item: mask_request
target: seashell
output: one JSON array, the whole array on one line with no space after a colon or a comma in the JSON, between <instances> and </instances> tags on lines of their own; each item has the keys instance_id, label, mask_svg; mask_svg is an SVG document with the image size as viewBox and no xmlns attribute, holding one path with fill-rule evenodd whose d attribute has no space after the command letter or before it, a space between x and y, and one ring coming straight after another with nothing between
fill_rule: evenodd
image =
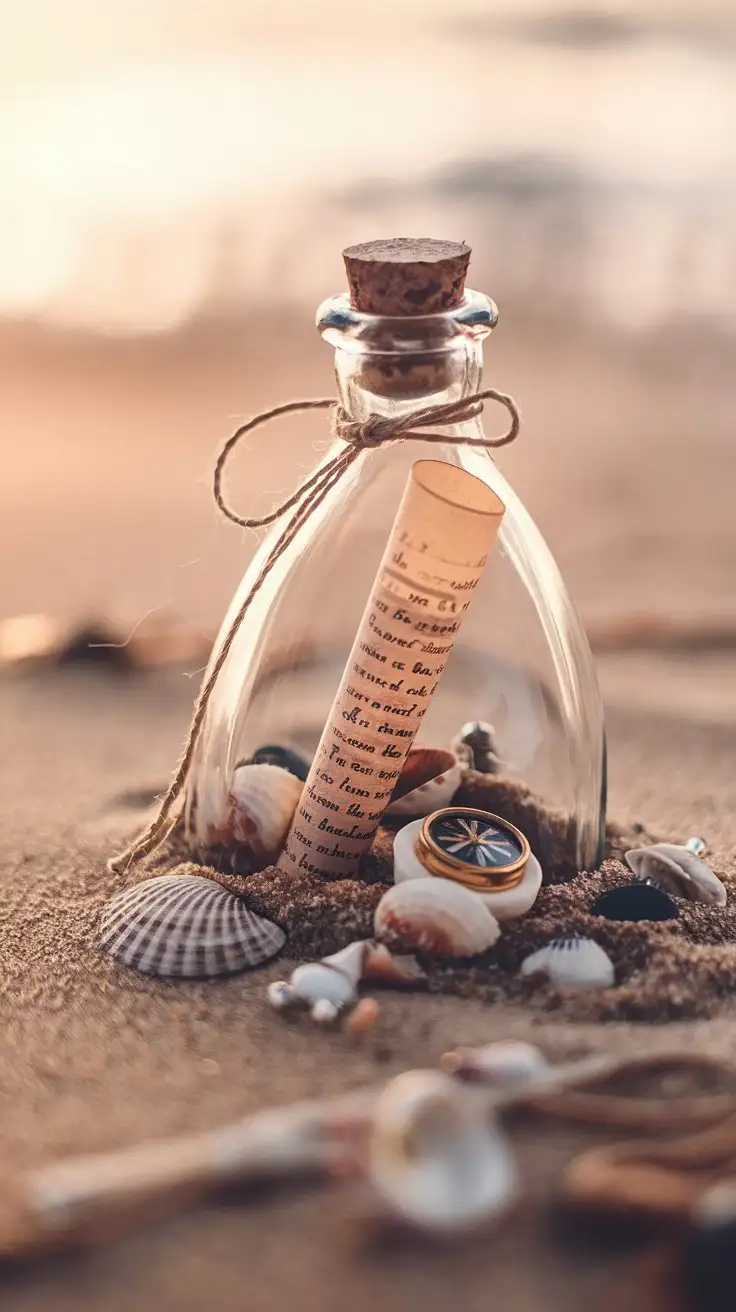
<instances>
[{"instance_id":1,"label":"seashell","mask_svg":"<svg viewBox=\"0 0 736 1312\"><path fill-rule=\"evenodd\" d=\"M287 770L265 763L240 766L233 773L230 791L229 837L232 842L247 848L261 868L279 855L303 790L303 783Z\"/></svg>"},{"instance_id":2,"label":"seashell","mask_svg":"<svg viewBox=\"0 0 736 1312\"><path fill-rule=\"evenodd\" d=\"M490 911L476 895L458 884L432 876L395 885L386 892L376 907L374 925L377 937L390 932L412 950L424 950L451 957L470 957L485 951L495 943L500 933L499 925Z\"/></svg>"},{"instance_id":3,"label":"seashell","mask_svg":"<svg viewBox=\"0 0 736 1312\"><path fill-rule=\"evenodd\" d=\"M472 768L483 773L498 773L502 762L496 751L494 726L484 722L477 721L465 723L451 745L452 749L460 756L466 757L469 755Z\"/></svg>"},{"instance_id":4,"label":"seashell","mask_svg":"<svg viewBox=\"0 0 736 1312\"><path fill-rule=\"evenodd\" d=\"M267 1000L272 1007L278 1011L284 1011L295 1004L297 1000L296 996L289 983L283 980L277 980L269 984L266 993Z\"/></svg>"},{"instance_id":5,"label":"seashell","mask_svg":"<svg viewBox=\"0 0 736 1312\"><path fill-rule=\"evenodd\" d=\"M518 1171L506 1140L488 1110L486 1101L442 1072L414 1069L396 1077L379 1095L375 1105L367 1158L368 1176L385 1210L405 1223L430 1233L450 1235L486 1223L504 1214L517 1199L519 1190Z\"/></svg>"},{"instance_id":6,"label":"seashell","mask_svg":"<svg viewBox=\"0 0 736 1312\"><path fill-rule=\"evenodd\" d=\"M318 1024L327 1026L332 1024L339 1018L341 1007L339 1003L324 997L320 997L313 1002L310 1009L310 1013L313 1020Z\"/></svg>"},{"instance_id":7,"label":"seashell","mask_svg":"<svg viewBox=\"0 0 736 1312\"><path fill-rule=\"evenodd\" d=\"M290 987L296 998L304 1002L315 1003L320 1000L327 1000L341 1007L353 1001L357 992L357 986L361 976L366 943L362 941L356 941L340 951L319 961L306 963L297 967L291 975Z\"/></svg>"},{"instance_id":8,"label":"seashell","mask_svg":"<svg viewBox=\"0 0 736 1312\"><path fill-rule=\"evenodd\" d=\"M577 937L569 937L554 940L525 959L521 965L521 975L528 975L540 972L546 974L553 985L561 989L611 988L615 981L614 966L606 952L592 939Z\"/></svg>"},{"instance_id":9,"label":"seashell","mask_svg":"<svg viewBox=\"0 0 736 1312\"><path fill-rule=\"evenodd\" d=\"M345 1032L354 1035L365 1032L373 1027L379 1018L381 1009L379 1002L374 997L363 997L357 1004L345 1023Z\"/></svg>"},{"instance_id":10,"label":"seashell","mask_svg":"<svg viewBox=\"0 0 736 1312\"><path fill-rule=\"evenodd\" d=\"M523 1041L497 1041L478 1048L460 1047L442 1055L441 1064L444 1071L463 1080L478 1082L496 1089L504 1090L526 1086L549 1075L552 1067L538 1047Z\"/></svg>"},{"instance_id":11,"label":"seashell","mask_svg":"<svg viewBox=\"0 0 736 1312\"><path fill-rule=\"evenodd\" d=\"M644 884L630 884L608 890L595 899L590 909L592 914L601 915L609 919L620 921L663 921L679 917L677 905L669 895L656 887Z\"/></svg>"},{"instance_id":12,"label":"seashell","mask_svg":"<svg viewBox=\"0 0 736 1312\"><path fill-rule=\"evenodd\" d=\"M172 874L150 879L120 893L109 902L101 918L101 946L114 957L146 974L174 978L210 977L228 974L255 967L275 956L283 947L287 936L280 927L252 912L243 900L233 895L211 880L197 876Z\"/></svg>"},{"instance_id":13,"label":"seashell","mask_svg":"<svg viewBox=\"0 0 736 1312\"><path fill-rule=\"evenodd\" d=\"M423 816L450 804L461 782L464 766L453 751L420 747L410 749L386 810L387 815Z\"/></svg>"},{"instance_id":14,"label":"seashell","mask_svg":"<svg viewBox=\"0 0 736 1312\"><path fill-rule=\"evenodd\" d=\"M392 953L385 944L368 941L363 964L362 978L387 985L410 986L422 985L427 979L427 974L412 955Z\"/></svg>"},{"instance_id":15,"label":"seashell","mask_svg":"<svg viewBox=\"0 0 736 1312\"><path fill-rule=\"evenodd\" d=\"M279 745L265 745L254 751L249 764L270 764L284 769L303 782L308 778L310 763L297 752Z\"/></svg>"},{"instance_id":16,"label":"seashell","mask_svg":"<svg viewBox=\"0 0 736 1312\"><path fill-rule=\"evenodd\" d=\"M672 895L692 901L716 905L725 905L727 901L727 892L722 882L699 856L687 846L661 843L626 851L625 859L636 878Z\"/></svg>"}]
</instances>

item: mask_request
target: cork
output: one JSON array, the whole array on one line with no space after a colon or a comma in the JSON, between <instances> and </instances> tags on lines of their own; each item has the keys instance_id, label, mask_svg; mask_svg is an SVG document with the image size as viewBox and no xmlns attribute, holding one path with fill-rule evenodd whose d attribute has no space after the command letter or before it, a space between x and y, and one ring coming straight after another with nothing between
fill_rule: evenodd
<instances>
[{"instance_id":1,"label":"cork","mask_svg":"<svg viewBox=\"0 0 736 1312\"><path fill-rule=\"evenodd\" d=\"M416 316L443 312L457 307L462 300L466 275L471 253L470 247L460 243L428 238L395 238L364 243L346 248L343 253L353 307L361 312L389 316Z\"/></svg>"}]
</instances>

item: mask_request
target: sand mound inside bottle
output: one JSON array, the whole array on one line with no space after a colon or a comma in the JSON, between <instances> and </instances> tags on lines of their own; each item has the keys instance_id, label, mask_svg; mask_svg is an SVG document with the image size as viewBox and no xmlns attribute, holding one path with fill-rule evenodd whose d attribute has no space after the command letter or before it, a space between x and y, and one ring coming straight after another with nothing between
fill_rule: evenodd
<instances>
[{"instance_id":1,"label":"sand mound inside bottle","mask_svg":"<svg viewBox=\"0 0 736 1312\"><path fill-rule=\"evenodd\" d=\"M504 817L524 832L545 871L545 883L532 910L520 920L505 923L499 942L488 952L472 961L447 962L422 954L430 991L479 998L492 1003L513 1000L547 1011L558 1011L568 1019L657 1021L712 1016L736 990L736 862L718 870L734 901L725 908L678 901L679 918L665 922L616 922L590 913L591 906L602 892L631 882L632 876L622 859L625 849L655 840L638 825L627 831L608 825L605 860L598 871L578 873L570 853L571 822L566 815L548 810L519 783L471 772L457 797L458 805L476 806ZM288 935L287 952L290 958L312 959L338 950L355 938L372 935L374 908L393 879L392 846L397 825L381 826L355 880L327 881L314 876L286 873L273 866L250 877L208 870L208 874L233 892L244 896L252 910L282 925ZM521 961L553 939L573 935L592 938L609 954L616 971L616 987L598 992L562 993L538 978L520 975ZM166 865L188 859L177 840L166 853Z\"/></svg>"}]
</instances>

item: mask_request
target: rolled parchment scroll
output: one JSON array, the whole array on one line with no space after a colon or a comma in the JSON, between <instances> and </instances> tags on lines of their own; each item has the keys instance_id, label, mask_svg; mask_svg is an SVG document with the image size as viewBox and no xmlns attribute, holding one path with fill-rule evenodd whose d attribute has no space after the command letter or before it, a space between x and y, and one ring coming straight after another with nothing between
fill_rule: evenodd
<instances>
[{"instance_id":1,"label":"rolled parchment scroll","mask_svg":"<svg viewBox=\"0 0 736 1312\"><path fill-rule=\"evenodd\" d=\"M485 483L454 465L430 460L417 462L411 471L378 572L279 864L286 870L314 872L333 878L354 876L360 856L368 849L445 666L498 531L505 506Z\"/></svg>"}]
</instances>

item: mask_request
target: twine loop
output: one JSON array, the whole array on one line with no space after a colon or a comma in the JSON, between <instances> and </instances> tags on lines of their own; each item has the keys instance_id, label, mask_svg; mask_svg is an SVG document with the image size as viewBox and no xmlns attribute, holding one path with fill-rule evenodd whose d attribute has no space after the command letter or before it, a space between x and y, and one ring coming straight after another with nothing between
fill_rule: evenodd
<instances>
[{"instance_id":1,"label":"twine loop","mask_svg":"<svg viewBox=\"0 0 736 1312\"><path fill-rule=\"evenodd\" d=\"M146 829L124 850L109 862L109 870L120 874L155 850L164 840L175 823L172 811L185 786L209 701L230 649L252 602L275 565L313 513L354 462L368 449L375 449L387 443L400 440L495 449L514 441L520 429L520 414L510 395L488 388L463 398L414 410L398 416L385 417L374 414L356 421L342 405L329 398L291 401L258 414L236 429L223 445L214 469L213 488L215 500L224 517L246 529L267 527L292 511L223 639L200 690L185 744L170 785L160 800L158 812ZM232 452L246 434L282 415L319 409L333 412L333 432L345 445L270 512L260 517L242 517L226 502L222 487L224 469ZM422 430L464 423L480 415L485 400L494 400L507 410L511 419L507 431L498 437L439 434Z\"/></svg>"}]
</instances>

